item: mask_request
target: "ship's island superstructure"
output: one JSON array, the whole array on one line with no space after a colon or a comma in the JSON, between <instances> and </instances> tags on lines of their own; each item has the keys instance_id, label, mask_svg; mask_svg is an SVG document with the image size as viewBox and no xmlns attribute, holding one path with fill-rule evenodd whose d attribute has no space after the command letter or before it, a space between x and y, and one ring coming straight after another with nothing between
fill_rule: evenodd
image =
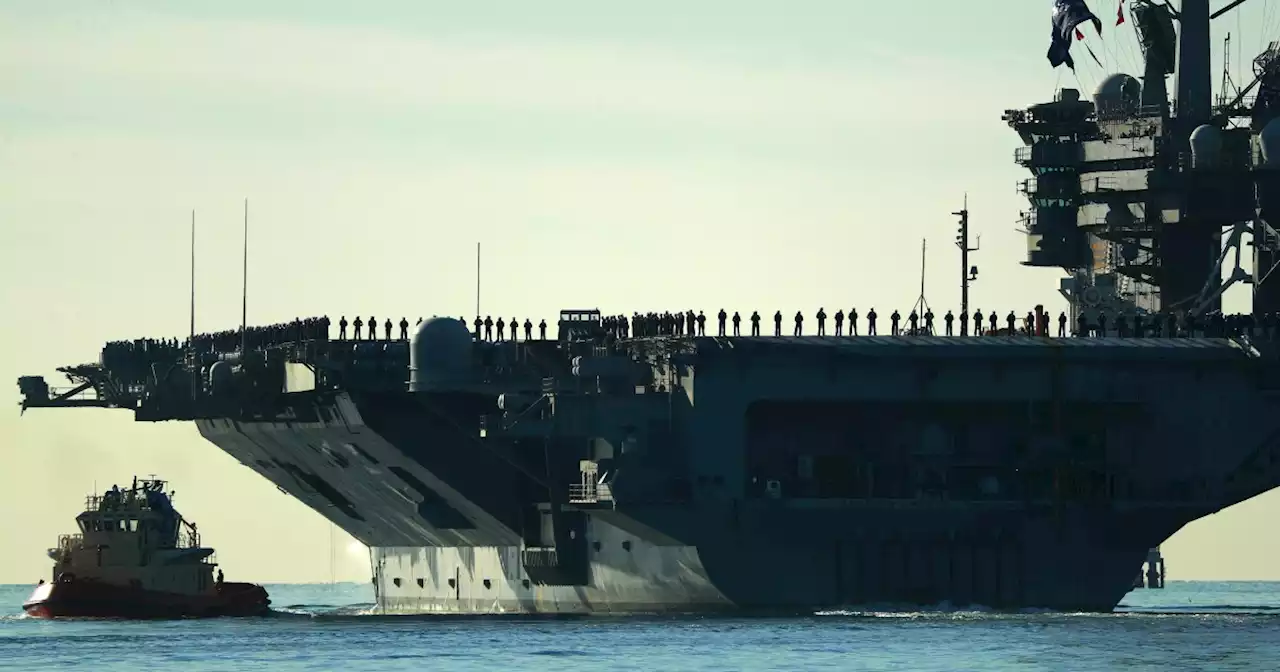
<instances>
[{"instance_id":1,"label":"ship's island superstructure","mask_svg":"<svg viewBox=\"0 0 1280 672\"><path fill-rule=\"evenodd\" d=\"M1186 523L1280 485L1280 369L1274 321L1213 318L1220 287L1212 281L1214 227L1272 232L1280 127L1270 116L1244 130L1229 128L1235 109L1209 106L1207 85L1180 84L1180 109L1147 105L1169 70L1148 48L1148 85L1137 92L1131 79L1110 80L1091 103L1066 90L1055 101L1005 115L1029 144L1016 155L1032 172L1029 264L1066 267L1073 310L1094 325L1092 337L1052 338L1034 327L1026 335L725 337L669 335L617 338L595 310L565 310L551 339L488 342L455 318L429 318L408 341L355 341L300 334L251 347L177 349L141 374L109 361L62 369L77 387L58 393L37 376L21 379L25 407L100 406L130 409L138 421L194 420L203 436L370 547L379 609L388 612L637 612L809 608L892 603L1111 610L1129 589L1149 552ZM1180 19L1193 38L1207 61L1208 5L1184 0ZM1279 91L1273 60L1262 71L1256 110ZM1149 27L1166 25L1162 6L1138 1L1132 9ZM1254 313L1280 311L1258 277ZM1125 332L1125 319L1165 324L1170 327Z\"/></svg>"}]
</instances>

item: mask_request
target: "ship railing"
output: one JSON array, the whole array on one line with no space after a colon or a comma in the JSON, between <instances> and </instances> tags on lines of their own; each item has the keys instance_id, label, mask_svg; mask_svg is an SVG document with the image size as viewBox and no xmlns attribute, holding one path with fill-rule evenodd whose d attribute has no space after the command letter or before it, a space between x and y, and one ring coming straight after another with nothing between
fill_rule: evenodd
<instances>
[{"instance_id":1,"label":"ship railing","mask_svg":"<svg viewBox=\"0 0 1280 672\"><path fill-rule=\"evenodd\" d=\"M55 554L61 557L65 557L67 555L83 546L83 534L65 534L58 537L56 548L50 550Z\"/></svg>"},{"instance_id":2,"label":"ship railing","mask_svg":"<svg viewBox=\"0 0 1280 672\"><path fill-rule=\"evenodd\" d=\"M589 484L582 483L569 486L569 502L573 504L591 504L605 502L613 502L611 488L608 483Z\"/></svg>"}]
</instances>

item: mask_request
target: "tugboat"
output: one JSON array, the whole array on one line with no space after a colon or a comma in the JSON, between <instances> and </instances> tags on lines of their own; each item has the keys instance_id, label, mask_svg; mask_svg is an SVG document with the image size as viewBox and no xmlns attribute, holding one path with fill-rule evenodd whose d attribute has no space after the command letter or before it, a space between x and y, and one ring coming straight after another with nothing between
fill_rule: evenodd
<instances>
[{"instance_id":1,"label":"tugboat","mask_svg":"<svg viewBox=\"0 0 1280 672\"><path fill-rule=\"evenodd\" d=\"M85 510L75 518L81 533L59 536L58 545L47 552L55 564L51 583L42 580L22 607L29 616L46 618L69 617L95 617L135 619L266 615L271 603L264 588L256 584L223 582L223 574L213 559L214 549L202 547L196 525L183 519L172 506L172 492L166 494L164 481L153 479L139 481L136 477L131 487L123 490L116 486L104 494L87 496Z\"/></svg>"}]
</instances>

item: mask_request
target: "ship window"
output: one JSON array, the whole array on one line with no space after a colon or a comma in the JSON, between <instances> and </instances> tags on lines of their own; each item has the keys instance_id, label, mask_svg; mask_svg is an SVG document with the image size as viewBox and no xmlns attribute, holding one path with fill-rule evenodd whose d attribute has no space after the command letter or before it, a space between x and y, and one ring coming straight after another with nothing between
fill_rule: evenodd
<instances>
[{"instance_id":1,"label":"ship window","mask_svg":"<svg viewBox=\"0 0 1280 672\"><path fill-rule=\"evenodd\" d=\"M527 579L523 579L522 582L523 588L528 589L531 587L531 582Z\"/></svg>"},{"instance_id":2,"label":"ship window","mask_svg":"<svg viewBox=\"0 0 1280 672\"><path fill-rule=\"evenodd\" d=\"M401 585L401 579L399 578L393 578L393 583L396 587L400 587Z\"/></svg>"},{"instance_id":3,"label":"ship window","mask_svg":"<svg viewBox=\"0 0 1280 672\"><path fill-rule=\"evenodd\" d=\"M483 584L486 589L490 589L491 587L491 583L490 579L483 579Z\"/></svg>"},{"instance_id":4,"label":"ship window","mask_svg":"<svg viewBox=\"0 0 1280 672\"><path fill-rule=\"evenodd\" d=\"M622 542L622 548L627 551L631 551L631 542L628 540Z\"/></svg>"},{"instance_id":5,"label":"ship window","mask_svg":"<svg viewBox=\"0 0 1280 672\"><path fill-rule=\"evenodd\" d=\"M424 586L424 579L420 578L419 577L416 581L416 582L419 588L423 588Z\"/></svg>"},{"instance_id":6,"label":"ship window","mask_svg":"<svg viewBox=\"0 0 1280 672\"><path fill-rule=\"evenodd\" d=\"M448 584L450 588L456 588L456 581L454 578L450 578L449 580L448 578Z\"/></svg>"}]
</instances>

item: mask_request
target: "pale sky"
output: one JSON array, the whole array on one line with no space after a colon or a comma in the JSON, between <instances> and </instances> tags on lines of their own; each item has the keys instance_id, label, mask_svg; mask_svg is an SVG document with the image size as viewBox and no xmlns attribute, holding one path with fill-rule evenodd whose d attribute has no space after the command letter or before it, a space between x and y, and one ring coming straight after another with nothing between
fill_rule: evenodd
<instances>
[{"instance_id":1,"label":"pale sky","mask_svg":"<svg viewBox=\"0 0 1280 672\"><path fill-rule=\"evenodd\" d=\"M266 323L313 315L470 315L474 309L475 243L484 248L482 313L550 318L564 307L598 307L607 312L679 309L727 310L910 309L919 292L920 240L930 239L926 298L939 313L958 304L954 217L966 193L981 248L972 304L987 311L1066 306L1055 293L1060 272L1020 267L1026 247L1015 220L1026 204L1014 188L1028 174L1011 161L1019 139L1000 121L1001 111L1048 100L1059 85L1092 89L1109 70L1140 74L1140 55L1130 24L1113 29L1115 3L1092 1L1105 24L1105 40L1089 37L1106 69L1077 48L1078 76L1047 66L1050 1L976 0L970 2L730 1L347 2L201 3L10 0L0 5L0 316L0 382L16 405L18 375L44 374L57 386L56 366L94 360L105 340L184 335L189 327L189 213L197 211L197 330L232 328L240 322L241 199L250 202L249 321ZM44 550L71 528L85 493L152 472L172 480L179 510L198 523L231 578L264 581L368 580L367 556L319 516L199 437L192 425L133 423L127 411L33 411L20 419L15 405L0 413L0 582L32 583L50 571ZM1274 528L1280 497L1273 492L1187 527L1165 545L1171 579L1280 579ZM1234 32L1232 61L1251 60L1266 35L1280 35L1280 1L1255 0L1215 25L1214 44Z\"/></svg>"}]
</instances>

